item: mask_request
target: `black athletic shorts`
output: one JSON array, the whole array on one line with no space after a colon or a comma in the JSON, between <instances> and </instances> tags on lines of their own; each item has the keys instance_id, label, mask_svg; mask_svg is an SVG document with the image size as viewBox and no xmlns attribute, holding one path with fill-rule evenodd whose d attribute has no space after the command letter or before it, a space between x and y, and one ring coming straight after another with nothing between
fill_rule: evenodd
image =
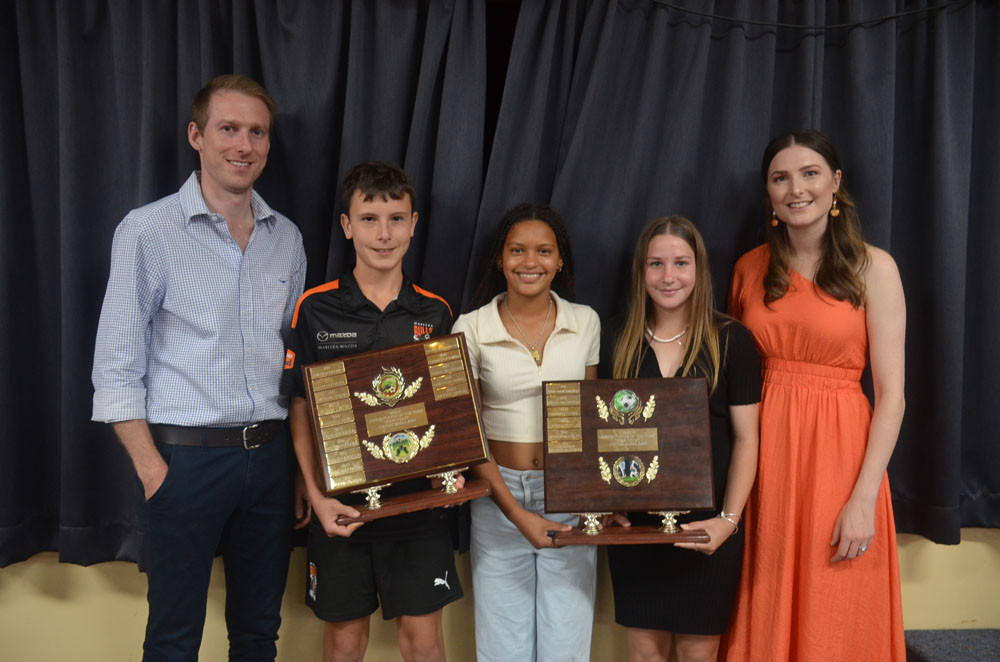
<instances>
[{"instance_id":1,"label":"black athletic shorts","mask_svg":"<svg viewBox=\"0 0 1000 662\"><path fill-rule=\"evenodd\" d=\"M313 519L309 531L307 557L306 603L322 621L342 622L370 615L376 611L381 603L383 619L390 620L401 615L422 615L431 613L462 597L463 591L457 574L451 538L446 534L421 539L389 542L352 542L342 537L329 537Z\"/></svg>"}]
</instances>

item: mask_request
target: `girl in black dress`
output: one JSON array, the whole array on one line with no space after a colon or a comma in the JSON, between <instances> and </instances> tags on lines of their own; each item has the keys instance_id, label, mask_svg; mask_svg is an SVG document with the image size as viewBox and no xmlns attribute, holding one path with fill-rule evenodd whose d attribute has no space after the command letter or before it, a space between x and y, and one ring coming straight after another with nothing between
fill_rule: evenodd
<instances>
[{"instance_id":1,"label":"girl in black dress","mask_svg":"<svg viewBox=\"0 0 1000 662\"><path fill-rule=\"evenodd\" d=\"M626 627L630 660L667 660L675 643L679 661L716 659L720 636L727 628L732 602L738 585L744 539L739 527L740 517L755 477L758 448L758 420L761 389L760 368L752 338L742 325L715 310L706 250L699 232L690 221L677 215L653 220L641 232L633 259L630 304L627 315L603 338L601 376L607 378L703 376L708 383L716 514L696 513L687 517L683 529L704 529L711 538L707 543L608 546L608 555L614 593L616 622ZM644 513L628 513L631 523L656 524L658 518Z\"/></svg>"}]
</instances>

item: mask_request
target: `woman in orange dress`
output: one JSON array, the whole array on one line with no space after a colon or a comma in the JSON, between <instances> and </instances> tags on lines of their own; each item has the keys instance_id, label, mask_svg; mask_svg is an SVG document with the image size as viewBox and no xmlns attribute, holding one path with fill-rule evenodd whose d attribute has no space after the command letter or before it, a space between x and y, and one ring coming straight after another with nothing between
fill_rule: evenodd
<instances>
[{"instance_id":1,"label":"woman in orange dress","mask_svg":"<svg viewBox=\"0 0 1000 662\"><path fill-rule=\"evenodd\" d=\"M746 512L746 547L741 584L727 645L727 661L905 660L896 540L886 468L896 442L903 414L905 304L899 273L889 253L863 242L856 206L842 184L839 160L831 141L816 131L797 131L777 137L766 148L762 162L769 222L767 243L742 256L735 267L729 309L753 334L763 368L759 470ZM868 354L871 360L875 400L873 411L859 384Z\"/></svg>"}]
</instances>

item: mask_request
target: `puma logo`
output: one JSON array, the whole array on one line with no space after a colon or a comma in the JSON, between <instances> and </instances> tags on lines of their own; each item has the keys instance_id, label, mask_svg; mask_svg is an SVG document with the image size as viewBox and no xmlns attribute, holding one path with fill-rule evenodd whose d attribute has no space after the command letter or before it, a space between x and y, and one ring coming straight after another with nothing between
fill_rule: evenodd
<instances>
[{"instance_id":1,"label":"puma logo","mask_svg":"<svg viewBox=\"0 0 1000 662\"><path fill-rule=\"evenodd\" d=\"M443 586L450 591L450 586L447 581L448 573L450 571L446 571L444 578L435 578L433 584L435 587L439 586Z\"/></svg>"}]
</instances>

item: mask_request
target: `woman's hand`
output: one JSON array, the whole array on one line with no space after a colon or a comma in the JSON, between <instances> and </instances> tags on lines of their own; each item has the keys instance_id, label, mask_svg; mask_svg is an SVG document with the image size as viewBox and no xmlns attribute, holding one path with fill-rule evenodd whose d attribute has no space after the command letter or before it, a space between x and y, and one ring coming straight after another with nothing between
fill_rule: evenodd
<instances>
[{"instance_id":1,"label":"woman's hand","mask_svg":"<svg viewBox=\"0 0 1000 662\"><path fill-rule=\"evenodd\" d=\"M537 514L521 509L511 520L522 534L536 549L557 547L553 539L549 534L549 531L566 532L573 531L573 527L567 524L561 524L547 519Z\"/></svg>"},{"instance_id":2,"label":"woman's hand","mask_svg":"<svg viewBox=\"0 0 1000 662\"><path fill-rule=\"evenodd\" d=\"M683 548L701 552L707 555L711 555L730 537L736 532L736 525L728 520L721 517L714 517L709 519L682 524L680 528L686 531L703 530L709 535L710 539L708 543L688 542L673 543L675 547Z\"/></svg>"},{"instance_id":3,"label":"woman's hand","mask_svg":"<svg viewBox=\"0 0 1000 662\"><path fill-rule=\"evenodd\" d=\"M875 532L875 499L862 498L852 495L841 511L836 520L830 545L838 548L831 561L833 563L846 559L854 559L864 554L870 546L873 540Z\"/></svg>"}]
</instances>

